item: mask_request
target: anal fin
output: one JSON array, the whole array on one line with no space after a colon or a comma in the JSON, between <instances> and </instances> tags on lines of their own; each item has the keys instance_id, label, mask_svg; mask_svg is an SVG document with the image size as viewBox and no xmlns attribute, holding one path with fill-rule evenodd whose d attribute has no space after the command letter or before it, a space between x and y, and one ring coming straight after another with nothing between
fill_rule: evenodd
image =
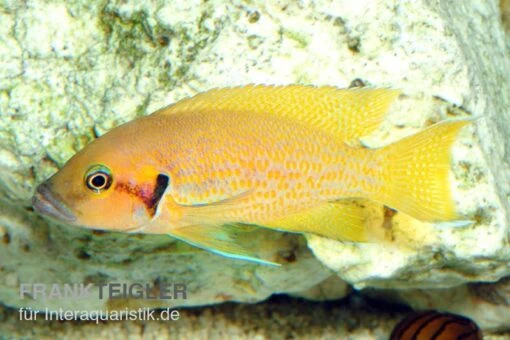
<instances>
[{"instance_id":1,"label":"anal fin","mask_svg":"<svg viewBox=\"0 0 510 340\"><path fill-rule=\"evenodd\" d=\"M338 241L367 242L371 239L368 234L369 213L367 209L367 205L373 206L374 204L365 200L341 200L343 201L330 202L305 211L301 212L264 224L264 226L285 231L296 232L311 233L327 237Z\"/></svg>"},{"instance_id":2,"label":"anal fin","mask_svg":"<svg viewBox=\"0 0 510 340\"><path fill-rule=\"evenodd\" d=\"M228 258L239 259L267 265L280 266L280 264L264 260L258 257L253 250L247 248L240 244L238 237L240 234L250 231L246 226L240 227L233 225L194 225L171 230L170 236L174 237L195 246Z\"/></svg>"}]
</instances>

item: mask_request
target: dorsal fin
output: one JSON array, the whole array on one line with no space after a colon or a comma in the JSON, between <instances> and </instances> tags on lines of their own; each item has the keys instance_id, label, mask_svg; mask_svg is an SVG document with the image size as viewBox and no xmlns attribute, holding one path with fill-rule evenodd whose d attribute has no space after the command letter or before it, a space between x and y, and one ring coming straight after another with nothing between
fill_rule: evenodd
<instances>
[{"instance_id":1,"label":"dorsal fin","mask_svg":"<svg viewBox=\"0 0 510 340\"><path fill-rule=\"evenodd\" d=\"M381 88L362 88L340 89L333 87L317 87L297 85L281 86L250 85L241 87L214 89L180 101L157 112L156 114L173 114L187 112L207 112L213 110L224 110L234 112L253 112L268 113L296 119L302 122L328 131L344 141L351 141L370 134L379 126L390 106L400 93L398 90Z\"/></svg>"}]
</instances>

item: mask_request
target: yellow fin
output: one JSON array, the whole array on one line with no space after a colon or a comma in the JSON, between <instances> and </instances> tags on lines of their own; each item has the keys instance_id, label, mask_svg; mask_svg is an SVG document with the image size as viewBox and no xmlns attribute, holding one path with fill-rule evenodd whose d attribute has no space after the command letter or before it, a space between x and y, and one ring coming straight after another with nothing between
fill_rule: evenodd
<instances>
[{"instance_id":1,"label":"yellow fin","mask_svg":"<svg viewBox=\"0 0 510 340\"><path fill-rule=\"evenodd\" d=\"M256 251L248 249L241 245L238 239L239 234L251 231L253 229L247 226L239 227L232 225L223 225L219 226L207 225L188 226L176 229L172 229L169 235L186 242L192 245L220 255L225 257L249 261L267 265L280 266L280 264L264 260L260 258L256 255Z\"/></svg>"},{"instance_id":2,"label":"yellow fin","mask_svg":"<svg viewBox=\"0 0 510 340\"><path fill-rule=\"evenodd\" d=\"M368 193L371 198L420 220L429 222L438 221L448 221L458 218L455 208L450 189L449 172L451 168L451 148L461 128L469 124L472 120L451 120L438 123L417 134L413 135L374 152L381 153L384 170L379 180L384 184L380 192Z\"/></svg>"},{"instance_id":3,"label":"yellow fin","mask_svg":"<svg viewBox=\"0 0 510 340\"><path fill-rule=\"evenodd\" d=\"M391 104L401 94L399 90L380 88L362 88L340 89L333 87L317 87L297 85L279 86L250 85L243 87L214 89L180 101L175 104L161 110L156 114L171 114L187 112L205 112L215 110L222 110L234 112L251 112L268 113L297 120L310 125L330 132L342 140L347 141L353 140L370 134L380 125Z\"/></svg>"},{"instance_id":4,"label":"yellow fin","mask_svg":"<svg viewBox=\"0 0 510 340\"><path fill-rule=\"evenodd\" d=\"M336 240L341 241L364 242L368 242L366 223L367 223L364 202L357 199L353 201L341 201L323 204L317 207L276 220L269 223L264 223L264 226L285 231L311 233L327 237Z\"/></svg>"},{"instance_id":5,"label":"yellow fin","mask_svg":"<svg viewBox=\"0 0 510 340\"><path fill-rule=\"evenodd\" d=\"M251 190L249 190L230 197L218 200L216 198L188 204L184 204L175 201L171 201L171 204L175 204L180 207L183 214L188 222L193 225L202 225L206 220L208 224L215 225L223 225L232 222L229 212L236 209L250 198ZM175 208L173 206L168 210L171 211Z\"/></svg>"}]
</instances>

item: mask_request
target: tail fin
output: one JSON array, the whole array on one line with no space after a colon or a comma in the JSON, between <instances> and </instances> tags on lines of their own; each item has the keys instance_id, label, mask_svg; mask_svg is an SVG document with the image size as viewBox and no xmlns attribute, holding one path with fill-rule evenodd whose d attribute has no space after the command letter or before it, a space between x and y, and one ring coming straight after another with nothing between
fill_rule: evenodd
<instances>
[{"instance_id":1,"label":"tail fin","mask_svg":"<svg viewBox=\"0 0 510 340\"><path fill-rule=\"evenodd\" d=\"M450 189L449 172L451 167L450 152L453 144L460 129L470 123L470 120L452 120L436 124L417 134L406 138L389 146L376 151L383 160L382 180L385 184L380 191L374 195L374 199L422 221L449 221L458 218L455 208Z\"/></svg>"}]
</instances>

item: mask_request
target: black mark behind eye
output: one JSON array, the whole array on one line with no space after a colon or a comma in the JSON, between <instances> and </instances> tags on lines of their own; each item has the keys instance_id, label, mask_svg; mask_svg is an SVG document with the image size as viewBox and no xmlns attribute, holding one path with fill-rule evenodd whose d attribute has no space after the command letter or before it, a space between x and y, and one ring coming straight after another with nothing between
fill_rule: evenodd
<instances>
[{"instance_id":1,"label":"black mark behind eye","mask_svg":"<svg viewBox=\"0 0 510 340\"><path fill-rule=\"evenodd\" d=\"M156 212L158 205L166 190L169 184L169 177L165 175L161 174L160 173L157 177L156 181L156 185L152 196L149 201L147 206L152 217L153 216L154 216Z\"/></svg>"}]
</instances>

